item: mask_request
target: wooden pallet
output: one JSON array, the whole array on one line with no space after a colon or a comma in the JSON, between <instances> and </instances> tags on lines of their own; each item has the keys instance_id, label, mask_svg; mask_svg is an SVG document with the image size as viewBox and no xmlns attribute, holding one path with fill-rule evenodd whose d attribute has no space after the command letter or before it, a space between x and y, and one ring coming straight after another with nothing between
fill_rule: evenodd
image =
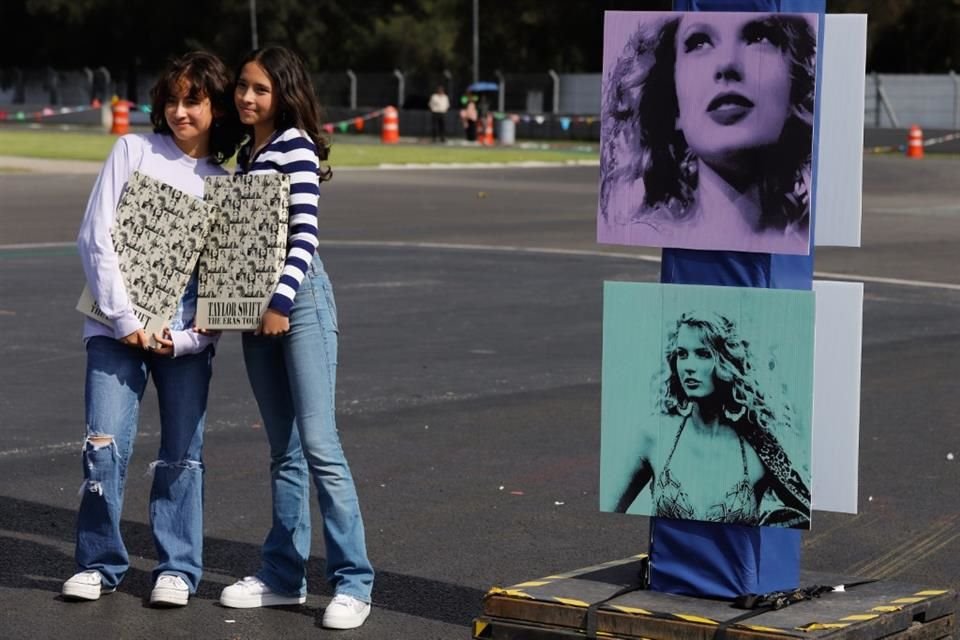
<instances>
[{"instance_id":1,"label":"wooden pallet","mask_svg":"<svg viewBox=\"0 0 960 640\"><path fill-rule=\"evenodd\" d=\"M762 614L731 625L725 633L728 640L783 640L804 638L810 640L938 640L951 637L955 629L957 592L878 580ZM480 640L548 640L585 637L586 608L607 598L625 587L638 584L644 555L598 565L490 591L484 599L482 615L474 621L473 638ZM745 613L726 602L642 590L626 593L599 606L597 613L597 637L630 640L712 640L719 625ZM863 579L823 573L801 572L801 586L853 584Z\"/></svg>"}]
</instances>

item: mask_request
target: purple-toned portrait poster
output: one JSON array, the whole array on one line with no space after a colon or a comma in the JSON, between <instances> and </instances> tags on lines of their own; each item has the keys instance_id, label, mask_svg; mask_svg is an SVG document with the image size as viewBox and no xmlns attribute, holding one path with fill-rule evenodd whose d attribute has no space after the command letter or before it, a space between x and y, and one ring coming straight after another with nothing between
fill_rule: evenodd
<instances>
[{"instance_id":1,"label":"purple-toned portrait poster","mask_svg":"<svg viewBox=\"0 0 960 640\"><path fill-rule=\"evenodd\" d=\"M675 12L605 12L602 97L601 172L598 214L598 242L614 244L793 254L809 254L817 24L815 14Z\"/></svg>"}]
</instances>

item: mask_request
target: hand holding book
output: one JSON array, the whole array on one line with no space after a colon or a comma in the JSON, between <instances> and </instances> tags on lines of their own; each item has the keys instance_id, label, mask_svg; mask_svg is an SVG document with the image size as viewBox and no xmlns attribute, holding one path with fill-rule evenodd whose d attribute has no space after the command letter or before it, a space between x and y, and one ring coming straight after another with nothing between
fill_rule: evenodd
<instances>
[{"instance_id":1,"label":"hand holding book","mask_svg":"<svg viewBox=\"0 0 960 640\"><path fill-rule=\"evenodd\" d=\"M162 334L156 333L153 336L154 341L156 346L153 347L154 353L158 355L173 357L175 353L174 344L169 328L164 328Z\"/></svg>"},{"instance_id":2,"label":"hand holding book","mask_svg":"<svg viewBox=\"0 0 960 640\"><path fill-rule=\"evenodd\" d=\"M267 309L262 316L260 323L255 333L256 335L277 336L285 334L289 331L289 318L272 309Z\"/></svg>"},{"instance_id":3,"label":"hand holding book","mask_svg":"<svg viewBox=\"0 0 960 640\"><path fill-rule=\"evenodd\" d=\"M145 349L149 348L149 339L146 333L143 329L138 329L138 330L120 339L120 342L133 348Z\"/></svg>"}]
</instances>

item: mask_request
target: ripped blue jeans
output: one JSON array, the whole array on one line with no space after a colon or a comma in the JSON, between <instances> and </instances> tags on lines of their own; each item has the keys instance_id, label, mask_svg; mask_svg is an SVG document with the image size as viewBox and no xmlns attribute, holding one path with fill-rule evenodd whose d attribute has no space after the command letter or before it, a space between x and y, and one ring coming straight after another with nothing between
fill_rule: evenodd
<instances>
[{"instance_id":1,"label":"ripped blue jeans","mask_svg":"<svg viewBox=\"0 0 960 640\"><path fill-rule=\"evenodd\" d=\"M137 430L140 405L148 379L152 375L158 398L161 431L159 453L152 464L153 480L150 496L150 521L158 558L153 578L164 572L180 575L195 593L202 571L203 509L203 471L202 456L203 430L213 355L212 346L201 353L171 359L130 347L110 338L99 336L88 340L85 394L87 428L82 457L84 480L77 524L76 562L80 570L99 570L105 586L114 587L121 581L129 566L129 558L120 533L124 487Z\"/></svg>"}]
</instances>

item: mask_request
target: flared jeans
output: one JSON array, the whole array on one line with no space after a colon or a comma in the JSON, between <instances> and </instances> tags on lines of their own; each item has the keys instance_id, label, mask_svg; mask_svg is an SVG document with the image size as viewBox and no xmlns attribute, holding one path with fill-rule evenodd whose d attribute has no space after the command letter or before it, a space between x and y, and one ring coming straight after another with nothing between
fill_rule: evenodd
<instances>
[{"instance_id":1,"label":"flared jeans","mask_svg":"<svg viewBox=\"0 0 960 640\"><path fill-rule=\"evenodd\" d=\"M248 332L243 335L243 351L248 375L264 424L270 447L270 470L273 504L272 526L262 547L262 564L257 576L279 595L301 595L306 594L306 567L311 544L310 495L309 483L311 476L317 489L326 550L326 579L335 592L370 602L374 573L367 556L364 530L356 489L337 431L334 404L338 339L336 309L332 288L319 257L315 257L296 295L290 315L290 331L282 336L258 336Z\"/></svg>"}]
</instances>

